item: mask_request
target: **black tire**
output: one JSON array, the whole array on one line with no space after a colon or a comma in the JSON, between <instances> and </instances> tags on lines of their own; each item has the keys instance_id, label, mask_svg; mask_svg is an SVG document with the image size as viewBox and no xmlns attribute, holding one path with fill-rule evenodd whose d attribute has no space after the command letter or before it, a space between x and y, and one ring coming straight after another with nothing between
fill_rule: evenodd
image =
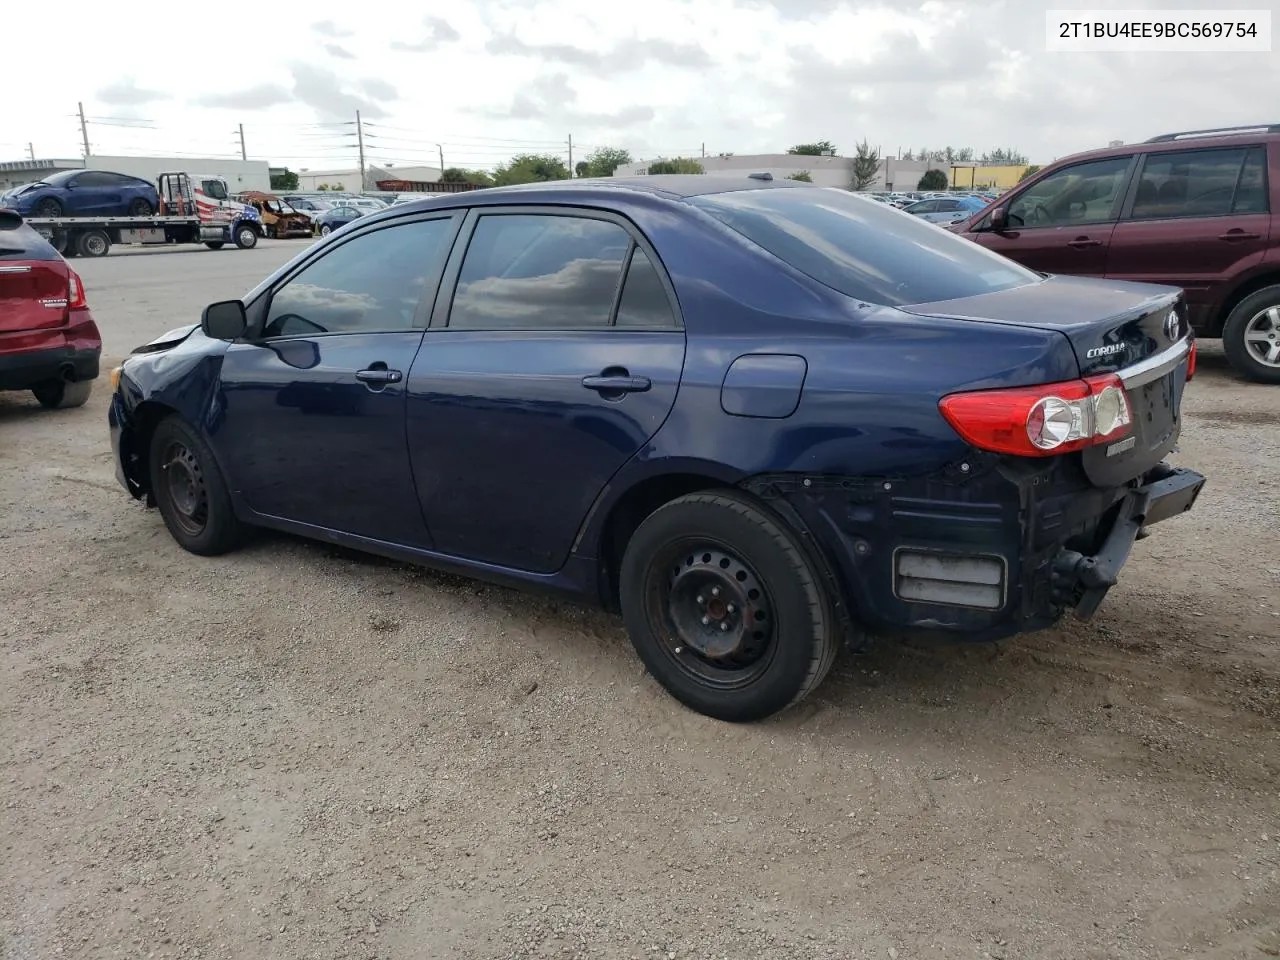
<instances>
[{"instance_id":1,"label":"black tire","mask_svg":"<svg viewBox=\"0 0 1280 960\"><path fill-rule=\"evenodd\" d=\"M235 230L234 237L234 241L240 249L252 249L257 245L258 239L258 234L253 228L247 225L242 225Z\"/></svg>"},{"instance_id":2,"label":"black tire","mask_svg":"<svg viewBox=\"0 0 1280 960\"><path fill-rule=\"evenodd\" d=\"M154 212L154 208L150 202L145 198L138 197L134 199L130 204L128 208L128 216L143 217L151 216Z\"/></svg>"},{"instance_id":3,"label":"black tire","mask_svg":"<svg viewBox=\"0 0 1280 960\"><path fill-rule=\"evenodd\" d=\"M32 393L42 406L49 409L65 409L83 406L90 397L93 384L92 380L72 382L54 380L39 385L32 389Z\"/></svg>"},{"instance_id":4,"label":"black tire","mask_svg":"<svg viewBox=\"0 0 1280 960\"><path fill-rule=\"evenodd\" d=\"M225 245L223 241L210 241L205 243L206 247L212 250L220 250Z\"/></svg>"},{"instance_id":5,"label":"black tire","mask_svg":"<svg viewBox=\"0 0 1280 960\"><path fill-rule=\"evenodd\" d=\"M171 535L186 551L205 556L223 554L239 546L246 536L247 527L235 516L227 487L210 448L194 430L176 415L170 415L157 426L152 437L149 452L150 479L157 506Z\"/></svg>"},{"instance_id":6,"label":"black tire","mask_svg":"<svg viewBox=\"0 0 1280 960\"><path fill-rule=\"evenodd\" d=\"M33 218L55 218L63 215L63 207L60 201L53 197L46 197L38 202L34 208L33 213Z\"/></svg>"},{"instance_id":7,"label":"black tire","mask_svg":"<svg viewBox=\"0 0 1280 960\"><path fill-rule=\"evenodd\" d=\"M331 233L333 228L328 224L323 224L319 230L319 235L322 237L327 237Z\"/></svg>"},{"instance_id":8,"label":"black tire","mask_svg":"<svg viewBox=\"0 0 1280 960\"><path fill-rule=\"evenodd\" d=\"M1244 298L1229 314L1223 330L1223 348L1229 364L1237 373L1255 382L1269 384L1280 384L1280 285L1273 285L1257 291ZM1263 354L1265 349L1277 358L1270 362Z\"/></svg>"},{"instance_id":9,"label":"black tire","mask_svg":"<svg viewBox=\"0 0 1280 960\"><path fill-rule=\"evenodd\" d=\"M111 239L105 231L98 229L90 229L80 233L75 242L78 255L88 258L105 257L109 253L111 246Z\"/></svg>"},{"instance_id":10,"label":"black tire","mask_svg":"<svg viewBox=\"0 0 1280 960\"><path fill-rule=\"evenodd\" d=\"M798 702L816 689L833 665L839 646L834 612L818 571L799 541L776 517L752 500L734 491L689 494L661 507L641 523L627 545L618 579L623 616L637 653L656 680L681 703L705 715L734 723L761 720Z\"/></svg>"}]
</instances>

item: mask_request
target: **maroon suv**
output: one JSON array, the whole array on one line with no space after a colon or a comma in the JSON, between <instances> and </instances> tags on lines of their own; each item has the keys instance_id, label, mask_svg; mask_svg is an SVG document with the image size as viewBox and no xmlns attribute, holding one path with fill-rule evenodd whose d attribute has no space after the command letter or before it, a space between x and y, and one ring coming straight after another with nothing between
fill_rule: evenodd
<instances>
[{"instance_id":1,"label":"maroon suv","mask_svg":"<svg viewBox=\"0 0 1280 960\"><path fill-rule=\"evenodd\" d=\"M1280 124L1165 134L1142 143L1082 153L1055 162L1004 195L997 204L950 228L1037 271L1169 284L1184 288L1193 326L1201 337L1222 337L1229 363L1241 374L1255 381L1280 384L1280 201Z\"/></svg>"}]
</instances>

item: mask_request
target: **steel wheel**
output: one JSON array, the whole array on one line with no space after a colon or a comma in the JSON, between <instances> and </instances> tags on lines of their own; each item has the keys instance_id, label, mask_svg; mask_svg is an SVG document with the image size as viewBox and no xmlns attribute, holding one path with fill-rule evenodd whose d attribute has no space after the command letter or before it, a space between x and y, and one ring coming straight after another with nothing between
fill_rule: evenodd
<instances>
[{"instance_id":1,"label":"steel wheel","mask_svg":"<svg viewBox=\"0 0 1280 960\"><path fill-rule=\"evenodd\" d=\"M208 495L201 466L197 457L184 443L174 440L165 447L161 459L162 480L161 491L173 508L173 518L183 532L192 537L198 536L203 532L208 521Z\"/></svg>"},{"instance_id":2,"label":"steel wheel","mask_svg":"<svg viewBox=\"0 0 1280 960\"><path fill-rule=\"evenodd\" d=\"M653 564L645 593L647 614L664 651L680 669L702 684L723 689L737 688L751 683L767 669L776 649L774 619L769 594L759 575L743 560L723 544L707 540L687 540L671 545L662 563Z\"/></svg>"},{"instance_id":3,"label":"steel wheel","mask_svg":"<svg viewBox=\"0 0 1280 960\"><path fill-rule=\"evenodd\" d=\"M1251 357L1259 363L1269 367L1280 369L1280 306L1269 306L1255 314L1246 324L1243 337L1245 347Z\"/></svg>"}]
</instances>

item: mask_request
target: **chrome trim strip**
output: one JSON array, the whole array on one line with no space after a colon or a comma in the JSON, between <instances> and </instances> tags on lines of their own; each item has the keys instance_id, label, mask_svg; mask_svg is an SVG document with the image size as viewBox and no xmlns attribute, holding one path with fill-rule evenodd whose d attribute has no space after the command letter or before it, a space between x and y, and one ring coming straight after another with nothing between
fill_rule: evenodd
<instances>
[{"instance_id":1,"label":"chrome trim strip","mask_svg":"<svg viewBox=\"0 0 1280 960\"><path fill-rule=\"evenodd\" d=\"M29 273L32 269L30 265L0 265L0 274L8 274Z\"/></svg>"},{"instance_id":2,"label":"chrome trim strip","mask_svg":"<svg viewBox=\"0 0 1280 960\"><path fill-rule=\"evenodd\" d=\"M1118 376L1126 389L1142 386L1156 380L1174 370L1189 353L1190 340L1186 337L1160 352L1118 372Z\"/></svg>"}]
</instances>

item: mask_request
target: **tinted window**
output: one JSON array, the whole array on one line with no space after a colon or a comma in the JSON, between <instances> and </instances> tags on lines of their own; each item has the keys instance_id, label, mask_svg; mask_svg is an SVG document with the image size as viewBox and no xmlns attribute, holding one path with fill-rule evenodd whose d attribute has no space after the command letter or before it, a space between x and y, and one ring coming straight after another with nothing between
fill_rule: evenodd
<instances>
[{"instance_id":1,"label":"tinted window","mask_svg":"<svg viewBox=\"0 0 1280 960\"><path fill-rule=\"evenodd\" d=\"M1145 159L1131 214L1134 219L1154 219L1225 215L1231 212L1237 185L1247 153L1246 149L1185 151L1148 155Z\"/></svg>"},{"instance_id":2,"label":"tinted window","mask_svg":"<svg viewBox=\"0 0 1280 960\"><path fill-rule=\"evenodd\" d=\"M959 201L951 199L938 201L937 212L955 212L961 210L961 205Z\"/></svg>"},{"instance_id":3,"label":"tinted window","mask_svg":"<svg viewBox=\"0 0 1280 960\"><path fill-rule=\"evenodd\" d=\"M225 200L228 196L225 184L221 181L217 180L202 180L200 190L208 197L219 200Z\"/></svg>"},{"instance_id":4,"label":"tinted window","mask_svg":"<svg viewBox=\"0 0 1280 960\"><path fill-rule=\"evenodd\" d=\"M1037 227L1099 222L1108 220L1115 200L1125 182L1131 157L1125 156L1077 164L1061 169L1034 184L1014 199L1008 209L1008 219L1011 226Z\"/></svg>"},{"instance_id":5,"label":"tinted window","mask_svg":"<svg viewBox=\"0 0 1280 960\"><path fill-rule=\"evenodd\" d=\"M972 242L929 223L836 188L775 188L738 191L692 198L693 203L801 272L848 296L874 303L900 305L968 297L1039 281L1039 275Z\"/></svg>"},{"instance_id":6,"label":"tinted window","mask_svg":"<svg viewBox=\"0 0 1280 960\"><path fill-rule=\"evenodd\" d=\"M578 217L521 214L480 216L463 261L449 319L449 327L469 329L570 329L608 326L630 241L628 233L615 223Z\"/></svg>"},{"instance_id":7,"label":"tinted window","mask_svg":"<svg viewBox=\"0 0 1280 960\"><path fill-rule=\"evenodd\" d=\"M616 321L618 326L670 327L676 324L668 297L657 270L651 260L641 248L635 246L627 273L619 303Z\"/></svg>"},{"instance_id":8,"label":"tinted window","mask_svg":"<svg viewBox=\"0 0 1280 960\"><path fill-rule=\"evenodd\" d=\"M937 211L938 201L934 200L923 200L909 205L905 208L907 212L916 215L935 212Z\"/></svg>"},{"instance_id":9,"label":"tinted window","mask_svg":"<svg viewBox=\"0 0 1280 960\"><path fill-rule=\"evenodd\" d=\"M442 264L455 228L450 220L433 220L393 226L353 238L326 253L280 287L272 297L264 336L305 336L318 333L368 333L411 329L429 278Z\"/></svg>"},{"instance_id":10,"label":"tinted window","mask_svg":"<svg viewBox=\"0 0 1280 960\"><path fill-rule=\"evenodd\" d=\"M80 188L93 187L114 186L117 182L111 174L96 172L87 172L75 179L74 183L76 187Z\"/></svg>"},{"instance_id":11,"label":"tinted window","mask_svg":"<svg viewBox=\"0 0 1280 960\"><path fill-rule=\"evenodd\" d=\"M1265 165L1265 149L1260 147L1254 147L1249 151L1238 182L1232 209L1232 213L1265 213L1268 209L1266 190Z\"/></svg>"}]
</instances>

